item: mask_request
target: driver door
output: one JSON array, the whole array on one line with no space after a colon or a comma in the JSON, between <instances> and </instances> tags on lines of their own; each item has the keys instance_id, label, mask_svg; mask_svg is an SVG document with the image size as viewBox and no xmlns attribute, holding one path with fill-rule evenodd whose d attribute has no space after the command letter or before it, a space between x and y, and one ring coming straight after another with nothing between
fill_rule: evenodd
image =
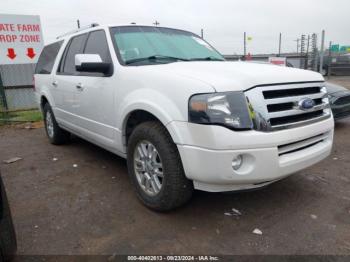
<instances>
[{"instance_id":1,"label":"driver door","mask_svg":"<svg viewBox=\"0 0 350 262\"><path fill-rule=\"evenodd\" d=\"M77 125L82 128L83 134L91 139L107 146L112 146L114 135L114 130L113 125L115 121L114 106L115 83L113 80L113 66L105 31L103 30L97 30L89 33L83 53L86 54L97 54L101 57L102 62L111 63L111 69L109 73L89 72L80 72L79 77L76 79L74 84L77 91L76 98L78 107L76 107Z\"/></svg>"}]
</instances>

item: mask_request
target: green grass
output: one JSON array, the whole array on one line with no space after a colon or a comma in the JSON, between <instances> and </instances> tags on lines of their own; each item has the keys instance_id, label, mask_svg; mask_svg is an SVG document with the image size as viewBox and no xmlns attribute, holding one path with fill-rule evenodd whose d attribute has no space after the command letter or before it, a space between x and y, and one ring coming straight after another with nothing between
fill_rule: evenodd
<instances>
[{"instance_id":1,"label":"green grass","mask_svg":"<svg viewBox=\"0 0 350 262\"><path fill-rule=\"evenodd\" d=\"M37 122L42 120L42 115L40 111L38 110L31 110L27 111L22 111L10 112L6 114L4 113L0 113L0 121L5 121L5 123L8 118L9 122L17 122L15 121L22 122Z\"/></svg>"}]
</instances>

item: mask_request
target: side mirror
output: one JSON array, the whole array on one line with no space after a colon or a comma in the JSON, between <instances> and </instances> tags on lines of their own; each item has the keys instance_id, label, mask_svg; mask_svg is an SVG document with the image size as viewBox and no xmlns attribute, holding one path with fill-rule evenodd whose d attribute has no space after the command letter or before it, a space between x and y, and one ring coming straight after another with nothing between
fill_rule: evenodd
<instances>
[{"instance_id":1,"label":"side mirror","mask_svg":"<svg viewBox=\"0 0 350 262\"><path fill-rule=\"evenodd\" d=\"M109 72L111 67L111 63L107 63L102 61L100 55L96 54L78 54L76 55L75 56L75 66L77 71L80 72L96 72L103 73L105 74Z\"/></svg>"}]
</instances>

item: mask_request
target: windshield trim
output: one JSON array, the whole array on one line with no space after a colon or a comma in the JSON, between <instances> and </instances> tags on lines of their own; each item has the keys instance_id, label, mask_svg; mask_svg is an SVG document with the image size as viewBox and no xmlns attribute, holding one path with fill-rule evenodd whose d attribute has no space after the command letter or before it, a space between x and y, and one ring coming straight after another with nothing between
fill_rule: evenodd
<instances>
[{"instance_id":1,"label":"windshield trim","mask_svg":"<svg viewBox=\"0 0 350 262\"><path fill-rule=\"evenodd\" d=\"M116 55L119 63L121 65L124 67L137 66L141 66L154 65L156 64L141 64L137 65L133 64L127 64L122 58L120 54L120 50L113 35L113 30L118 28L135 27L153 28L157 28L174 30L182 32L189 34L191 34L201 39L206 43L216 52L223 57L224 60L221 61L227 61L224 57L220 52L204 39L202 38L198 35L192 32L180 29L167 27L161 27L142 25L124 25L122 26L110 26L109 29L110 36L113 46Z\"/></svg>"}]
</instances>

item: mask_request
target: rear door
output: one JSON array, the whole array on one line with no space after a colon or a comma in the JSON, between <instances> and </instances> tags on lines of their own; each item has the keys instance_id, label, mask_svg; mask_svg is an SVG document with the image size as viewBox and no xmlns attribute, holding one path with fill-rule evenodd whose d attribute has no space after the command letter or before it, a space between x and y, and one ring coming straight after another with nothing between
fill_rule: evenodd
<instances>
[{"instance_id":1,"label":"rear door","mask_svg":"<svg viewBox=\"0 0 350 262\"><path fill-rule=\"evenodd\" d=\"M56 42L49 45L45 46L39 57L38 62L35 69L35 85L37 89L38 93L40 93L40 89L49 90L50 94L51 107L55 110L56 104L60 104L60 97L54 85L53 78L53 74L52 72L55 61L61 47L63 43L63 39L62 41ZM39 100L41 96L38 96ZM40 100L38 103L40 104Z\"/></svg>"},{"instance_id":2,"label":"rear door","mask_svg":"<svg viewBox=\"0 0 350 262\"><path fill-rule=\"evenodd\" d=\"M80 73L76 71L75 66L75 55L83 52L84 47L88 34L86 33L72 37L66 47L57 70L57 72L53 79L54 87L58 95L59 96L55 114L56 118L59 122L61 124L73 130L78 131L77 120L77 107L79 107L78 97L77 96L79 91L77 90L76 83L79 82Z\"/></svg>"},{"instance_id":3,"label":"rear door","mask_svg":"<svg viewBox=\"0 0 350 262\"><path fill-rule=\"evenodd\" d=\"M80 107L76 107L76 112L78 116L77 120L77 124L84 129L85 135L98 142L110 147L113 142L114 132L113 124L115 123L114 100L115 84L113 80L113 66L110 51L107 40L106 34L104 30L97 30L89 33L84 50L84 54L99 54L103 62L111 63L111 70L107 74L99 73L93 73L81 72L79 77L74 84L75 85L80 87L77 93L76 100Z\"/></svg>"}]
</instances>

